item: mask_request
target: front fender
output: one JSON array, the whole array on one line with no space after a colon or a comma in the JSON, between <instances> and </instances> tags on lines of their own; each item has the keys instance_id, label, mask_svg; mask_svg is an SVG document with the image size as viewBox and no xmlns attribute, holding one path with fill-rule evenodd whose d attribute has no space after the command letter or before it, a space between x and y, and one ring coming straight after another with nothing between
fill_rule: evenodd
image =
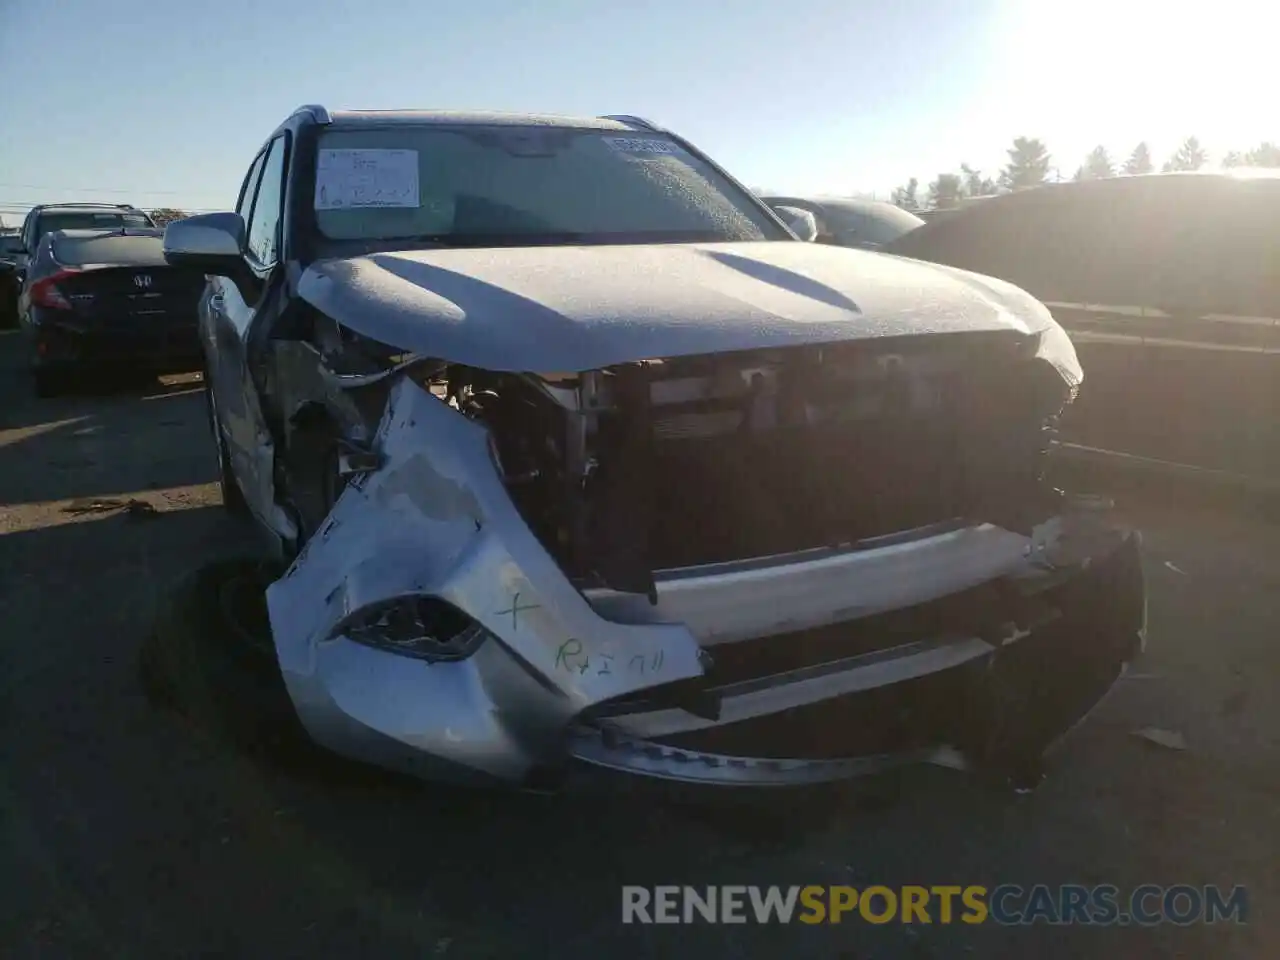
<instances>
[{"instance_id":1,"label":"front fender","mask_svg":"<svg viewBox=\"0 0 1280 960\"><path fill-rule=\"evenodd\" d=\"M315 738L341 752L357 755L388 749L388 740L452 764L508 778L517 777L557 748L572 717L595 703L704 673L698 641L682 623L624 624L607 621L596 613L534 536L508 496L490 453L485 430L404 376L392 388L375 443L382 458L380 468L349 483L325 523L267 595L272 632L286 685L304 724ZM368 604L406 594L426 594L446 600L484 626L489 636L476 655L458 663L428 663L359 644L332 631L342 618Z\"/></svg>"}]
</instances>

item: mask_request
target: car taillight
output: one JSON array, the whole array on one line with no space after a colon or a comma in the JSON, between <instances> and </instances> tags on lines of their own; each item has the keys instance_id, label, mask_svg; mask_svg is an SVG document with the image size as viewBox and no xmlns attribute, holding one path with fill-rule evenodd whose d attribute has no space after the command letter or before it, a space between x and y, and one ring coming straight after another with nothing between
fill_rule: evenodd
<instances>
[{"instance_id":1,"label":"car taillight","mask_svg":"<svg viewBox=\"0 0 1280 960\"><path fill-rule=\"evenodd\" d=\"M65 296L57 287L57 283L74 275L77 271L63 270L41 279L32 284L30 291L30 298L33 303L46 308L57 309L71 309L71 305Z\"/></svg>"}]
</instances>

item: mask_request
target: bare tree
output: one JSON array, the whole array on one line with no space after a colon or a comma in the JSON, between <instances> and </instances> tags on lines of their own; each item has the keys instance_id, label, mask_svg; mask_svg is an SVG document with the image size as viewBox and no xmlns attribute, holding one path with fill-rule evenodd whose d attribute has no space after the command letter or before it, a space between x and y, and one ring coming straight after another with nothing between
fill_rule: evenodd
<instances>
[{"instance_id":1,"label":"bare tree","mask_svg":"<svg viewBox=\"0 0 1280 960\"><path fill-rule=\"evenodd\" d=\"M150 216L157 226L163 226L172 221L188 218L189 214L177 208L159 208L150 211Z\"/></svg>"}]
</instances>

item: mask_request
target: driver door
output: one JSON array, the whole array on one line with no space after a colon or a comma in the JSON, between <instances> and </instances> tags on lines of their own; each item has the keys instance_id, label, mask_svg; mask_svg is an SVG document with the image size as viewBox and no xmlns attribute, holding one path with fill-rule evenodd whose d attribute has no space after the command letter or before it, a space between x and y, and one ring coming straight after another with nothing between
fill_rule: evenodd
<instances>
[{"instance_id":1,"label":"driver door","mask_svg":"<svg viewBox=\"0 0 1280 960\"><path fill-rule=\"evenodd\" d=\"M279 288L277 281L285 175L290 144L286 133L274 138L256 159L247 176L237 210L246 223L245 261L256 282L240 285L225 277L212 277L205 328L210 381L231 463L239 486L252 513L277 532L288 533L292 525L274 501L274 448L250 371L248 346L256 318L271 309Z\"/></svg>"}]
</instances>

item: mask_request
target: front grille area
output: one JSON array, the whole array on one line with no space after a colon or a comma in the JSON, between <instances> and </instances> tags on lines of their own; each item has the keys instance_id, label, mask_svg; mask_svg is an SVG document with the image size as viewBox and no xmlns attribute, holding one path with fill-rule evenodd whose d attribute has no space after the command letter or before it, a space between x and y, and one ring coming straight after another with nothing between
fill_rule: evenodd
<instances>
[{"instance_id":1,"label":"front grille area","mask_svg":"<svg viewBox=\"0 0 1280 960\"><path fill-rule=\"evenodd\" d=\"M959 518L992 519L1036 497L1050 400L1043 395L1054 374L1021 351L1023 343L1013 338L931 338L910 346L844 345L816 362L798 355L773 364L746 361L735 371L720 357L716 380L739 388L681 392L660 381L652 385L654 394L676 395L673 402L650 407L652 486L650 556L654 568L682 567L846 544Z\"/></svg>"},{"instance_id":2,"label":"front grille area","mask_svg":"<svg viewBox=\"0 0 1280 960\"><path fill-rule=\"evenodd\" d=\"M576 584L652 595L655 571L854 545L867 540L951 522L990 522L1022 534L1053 512L1053 497L1042 482L1047 423L1067 399L1067 386L1055 369L1034 357L1034 338L1013 332L922 336L628 363L584 374L573 403L564 404L520 381L495 377L466 380L469 409L490 427L511 498L535 534Z\"/></svg>"}]
</instances>

